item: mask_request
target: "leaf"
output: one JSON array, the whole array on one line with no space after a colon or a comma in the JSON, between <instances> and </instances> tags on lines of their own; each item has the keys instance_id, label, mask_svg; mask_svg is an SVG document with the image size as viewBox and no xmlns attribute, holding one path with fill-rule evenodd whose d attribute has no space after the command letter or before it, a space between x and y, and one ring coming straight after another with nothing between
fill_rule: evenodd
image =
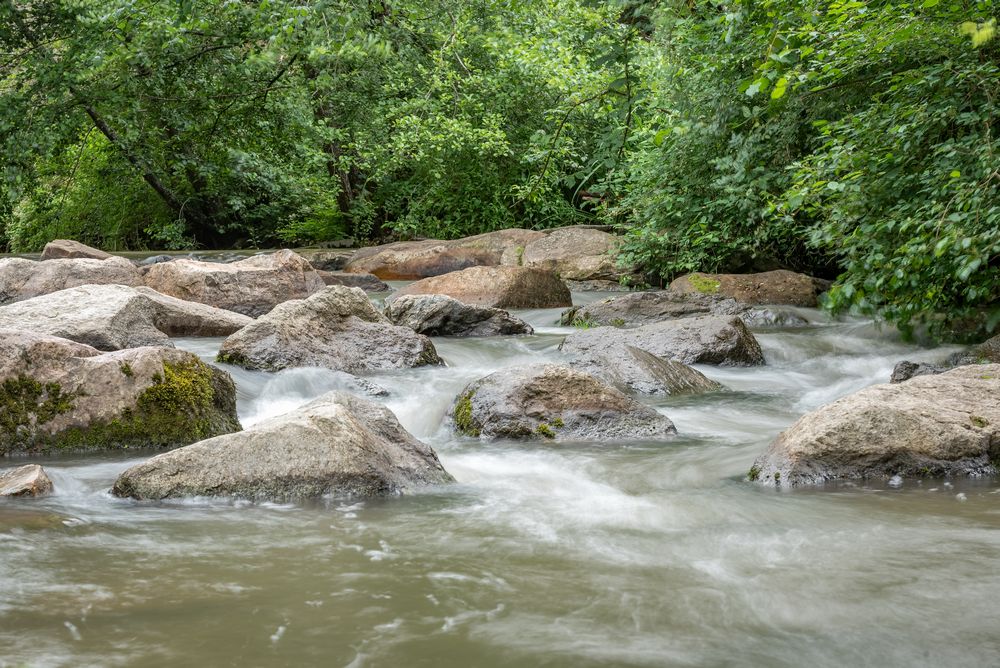
<instances>
[{"instance_id":1,"label":"leaf","mask_svg":"<svg viewBox=\"0 0 1000 668\"><path fill-rule=\"evenodd\" d=\"M788 82L786 77L781 77L776 83L774 88L771 93L771 99L779 99L784 96L787 88Z\"/></svg>"}]
</instances>

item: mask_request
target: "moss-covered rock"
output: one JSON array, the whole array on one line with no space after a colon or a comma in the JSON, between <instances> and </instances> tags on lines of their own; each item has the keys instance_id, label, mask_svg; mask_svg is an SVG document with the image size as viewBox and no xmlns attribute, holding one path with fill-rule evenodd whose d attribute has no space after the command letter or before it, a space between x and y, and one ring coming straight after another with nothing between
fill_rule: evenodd
<instances>
[{"instance_id":1,"label":"moss-covered rock","mask_svg":"<svg viewBox=\"0 0 1000 668\"><path fill-rule=\"evenodd\" d=\"M0 454L98 450L139 447L175 447L240 429L235 406L235 386L229 375L200 361L194 354L172 349L147 347L102 354L92 348L63 339L15 330L2 330L0 338Z\"/></svg>"}]
</instances>

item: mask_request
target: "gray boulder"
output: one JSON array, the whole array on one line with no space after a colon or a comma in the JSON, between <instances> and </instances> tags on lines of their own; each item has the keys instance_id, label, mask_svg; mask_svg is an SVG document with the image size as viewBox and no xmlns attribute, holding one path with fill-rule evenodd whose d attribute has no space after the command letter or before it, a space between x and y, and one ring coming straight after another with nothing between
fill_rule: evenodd
<instances>
[{"instance_id":1,"label":"gray boulder","mask_svg":"<svg viewBox=\"0 0 1000 668\"><path fill-rule=\"evenodd\" d=\"M722 386L706 377L700 372L680 362L662 358L630 345L617 345L594 351L570 363L572 367L582 370L627 393L633 394L674 396L684 394L695 394L721 390Z\"/></svg>"},{"instance_id":2,"label":"gray boulder","mask_svg":"<svg viewBox=\"0 0 1000 668\"><path fill-rule=\"evenodd\" d=\"M0 330L0 454L114 449L133 447L172 447L240 429L235 410L235 385L227 373L203 363L192 353L161 347L147 347L104 353L86 345L48 335L18 330Z\"/></svg>"},{"instance_id":3,"label":"gray boulder","mask_svg":"<svg viewBox=\"0 0 1000 668\"><path fill-rule=\"evenodd\" d=\"M157 292L145 287L134 288L120 285L86 285L59 291L0 307L0 328L22 329L69 339L106 351L146 346L172 346L168 336L226 336L253 322L248 316L193 302L186 302Z\"/></svg>"},{"instance_id":4,"label":"gray boulder","mask_svg":"<svg viewBox=\"0 0 1000 668\"><path fill-rule=\"evenodd\" d=\"M46 244L41 254L40 258L42 261L54 259L88 259L104 260L113 257L111 254L103 251L72 240L63 240L61 239L52 241Z\"/></svg>"},{"instance_id":5,"label":"gray boulder","mask_svg":"<svg viewBox=\"0 0 1000 668\"><path fill-rule=\"evenodd\" d=\"M598 327L569 334L560 346L560 350L578 356L590 355L615 346L629 345L665 359L673 359L687 364L700 363L728 366L748 366L761 365L765 363L759 343L740 318L733 316L702 316L654 323L631 329L611 327Z\"/></svg>"},{"instance_id":6,"label":"gray boulder","mask_svg":"<svg viewBox=\"0 0 1000 668\"><path fill-rule=\"evenodd\" d=\"M52 492L54 485L40 465L27 465L14 469L0 472L0 498L21 497L36 497L46 495Z\"/></svg>"},{"instance_id":7,"label":"gray boulder","mask_svg":"<svg viewBox=\"0 0 1000 668\"><path fill-rule=\"evenodd\" d=\"M961 367L941 374L915 377L903 383L876 385L857 392L807 414L780 435L754 464L748 479L767 485L803 485L838 479L888 478L894 476L931 476L995 474L1000 456L1000 364Z\"/></svg>"},{"instance_id":8,"label":"gray boulder","mask_svg":"<svg viewBox=\"0 0 1000 668\"><path fill-rule=\"evenodd\" d=\"M278 304L288 300L304 298L324 288L323 280L306 260L288 249L270 254L256 256L228 263L180 259L144 267L144 283L158 292L187 301L196 302L256 317L268 312Z\"/></svg>"},{"instance_id":9,"label":"gray boulder","mask_svg":"<svg viewBox=\"0 0 1000 668\"><path fill-rule=\"evenodd\" d=\"M392 325L375 307L361 289L331 286L307 299L288 301L227 338L220 349L217 360L251 369L277 370L290 367L313 366L354 373L442 364L430 339L407 328Z\"/></svg>"},{"instance_id":10,"label":"gray boulder","mask_svg":"<svg viewBox=\"0 0 1000 668\"><path fill-rule=\"evenodd\" d=\"M529 324L501 309L468 305L445 295L405 295L397 299L388 301L384 313L393 324L410 328L418 333L430 336L465 336L469 337L529 334L533 333L533 329Z\"/></svg>"},{"instance_id":11,"label":"gray boulder","mask_svg":"<svg viewBox=\"0 0 1000 668\"><path fill-rule=\"evenodd\" d=\"M545 270L511 266L498 267L488 266L477 266L466 269L417 281L396 292L388 299L393 300L405 295L426 294L444 294L467 304L485 307L507 309L526 308L554 308L571 305L571 297L568 287L553 273Z\"/></svg>"},{"instance_id":12,"label":"gray boulder","mask_svg":"<svg viewBox=\"0 0 1000 668\"><path fill-rule=\"evenodd\" d=\"M566 310L561 317L561 325L601 325L624 326L643 325L668 320L705 315L739 315L749 327L785 327L802 326L808 324L806 320L793 312L779 309L755 307L747 304L742 304L731 298L694 292L681 292L673 290L662 290L630 293Z\"/></svg>"},{"instance_id":13,"label":"gray boulder","mask_svg":"<svg viewBox=\"0 0 1000 668\"><path fill-rule=\"evenodd\" d=\"M890 382L895 383L902 382L917 376L932 374L938 374L960 366L993 363L1000 363L1000 334L965 351L950 355L942 364L919 363L905 360L896 364L891 375Z\"/></svg>"},{"instance_id":14,"label":"gray boulder","mask_svg":"<svg viewBox=\"0 0 1000 668\"><path fill-rule=\"evenodd\" d=\"M230 496L250 499L282 501L320 498L328 495L369 497L399 494L424 486L450 483L454 479L444 470L433 450L408 433L389 410L382 405L341 392L331 392L290 413L260 423L243 432L217 437L160 455L124 471L114 483L113 495L138 499L160 499L193 496Z\"/></svg>"},{"instance_id":15,"label":"gray boulder","mask_svg":"<svg viewBox=\"0 0 1000 668\"><path fill-rule=\"evenodd\" d=\"M460 434L483 438L504 438L573 441L657 440L670 437L676 433L673 423L666 417L591 375L564 365L546 364L501 369L468 385L457 398L449 412L453 427Z\"/></svg>"},{"instance_id":16,"label":"gray boulder","mask_svg":"<svg viewBox=\"0 0 1000 668\"><path fill-rule=\"evenodd\" d=\"M524 245L508 248L501 257L501 265L520 266L544 269L556 273L560 278L577 281L598 280L616 281L624 272L616 266L615 252L620 241L618 237L597 229L576 226L556 229Z\"/></svg>"},{"instance_id":17,"label":"gray boulder","mask_svg":"<svg viewBox=\"0 0 1000 668\"><path fill-rule=\"evenodd\" d=\"M140 285L142 281L138 269L128 260L116 256L105 260L89 259L55 259L42 262L18 258L0 258L0 304L15 302L73 287L90 284L114 284L130 286Z\"/></svg>"}]
</instances>

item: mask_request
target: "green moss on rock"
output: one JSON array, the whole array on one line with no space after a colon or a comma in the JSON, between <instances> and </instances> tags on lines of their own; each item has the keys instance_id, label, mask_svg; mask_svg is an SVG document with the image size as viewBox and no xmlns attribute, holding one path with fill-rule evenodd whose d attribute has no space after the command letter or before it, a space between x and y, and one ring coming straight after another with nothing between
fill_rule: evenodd
<instances>
[{"instance_id":1,"label":"green moss on rock","mask_svg":"<svg viewBox=\"0 0 1000 668\"><path fill-rule=\"evenodd\" d=\"M475 437L479 437L481 433L481 429L472 416L472 405L471 401L475 393L475 389L463 394L456 403L453 413L453 420L458 432L464 435Z\"/></svg>"},{"instance_id":2,"label":"green moss on rock","mask_svg":"<svg viewBox=\"0 0 1000 668\"><path fill-rule=\"evenodd\" d=\"M721 286L720 281L698 273L694 273L687 276L687 280L696 291L705 294L714 294L718 292Z\"/></svg>"},{"instance_id":3,"label":"green moss on rock","mask_svg":"<svg viewBox=\"0 0 1000 668\"><path fill-rule=\"evenodd\" d=\"M22 447L30 441L37 428L46 424L56 417L73 410L76 395L63 392L61 385L53 382L44 384L30 377L21 375L5 380L0 386L0 455Z\"/></svg>"},{"instance_id":4,"label":"green moss on rock","mask_svg":"<svg viewBox=\"0 0 1000 668\"><path fill-rule=\"evenodd\" d=\"M241 430L235 407L235 386L228 375L197 360L175 364L164 364L164 374L154 378L154 383L140 394L134 407L125 410L112 420L66 429L53 434L38 433L37 427L43 425L54 417L72 410L74 397L68 397L50 384L45 386L46 393L39 396L33 407L24 406L20 414L34 419L19 429L20 439L10 439L4 422L0 454L14 451L39 452L120 449L137 447L171 447L185 445L214 436ZM27 378L29 390L38 383ZM32 390L27 396L35 396Z\"/></svg>"}]
</instances>

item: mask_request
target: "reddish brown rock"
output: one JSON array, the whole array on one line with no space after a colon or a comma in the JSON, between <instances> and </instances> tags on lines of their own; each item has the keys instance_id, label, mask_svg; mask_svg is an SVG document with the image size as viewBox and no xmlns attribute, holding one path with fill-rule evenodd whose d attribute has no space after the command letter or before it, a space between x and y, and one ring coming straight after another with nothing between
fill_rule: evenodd
<instances>
[{"instance_id":1,"label":"reddish brown rock","mask_svg":"<svg viewBox=\"0 0 1000 668\"><path fill-rule=\"evenodd\" d=\"M421 280L407 286L396 293L390 299L410 294L443 294L469 305L506 309L541 308L553 308L572 305L568 287L554 274L544 270L521 267L472 267L463 270Z\"/></svg>"},{"instance_id":2,"label":"reddish brown rock","mask_svg":"<svg viewBox=\"0 0 1000 668\"><path fill-rule=\"evenodd\" d=\"M694 292L731 298L746 304L776 304L811 307L816 306L818 302L818 295L829 288L829 282L824 280L786 270L776 270L761 273L745 274L709 274L697 272L680 277L670 284L670 289L679 292Z\"/></svg>"},{"instance_id":3,"label":"reddish brown rock","mask_svg":"<svg viewBox=\"0 0 1000 668\"><path fill-rule=\"evenodd\" d=\"M44 247L40 259L42 260L61 259L90 259L105 260L114 256L106 252L86 245L76 241L59 239L50 242Z\"/></svg>"},{"instance_id":4,"label":"reddish brown rock","mask_svg":"<svg viewBox=\"0 0 1000 668\"><path fill-rule=\"evenodd\" d=\"M498 266L505 251L509 249L523 248L532 241L545 237L544 233L521 229L508 229L450 241L430 240L399 242L358 250L345 267L344 271L354 273L371 273L384 280L415 280L444 274L475 266Z\"/></svg>"}]
</instances>

